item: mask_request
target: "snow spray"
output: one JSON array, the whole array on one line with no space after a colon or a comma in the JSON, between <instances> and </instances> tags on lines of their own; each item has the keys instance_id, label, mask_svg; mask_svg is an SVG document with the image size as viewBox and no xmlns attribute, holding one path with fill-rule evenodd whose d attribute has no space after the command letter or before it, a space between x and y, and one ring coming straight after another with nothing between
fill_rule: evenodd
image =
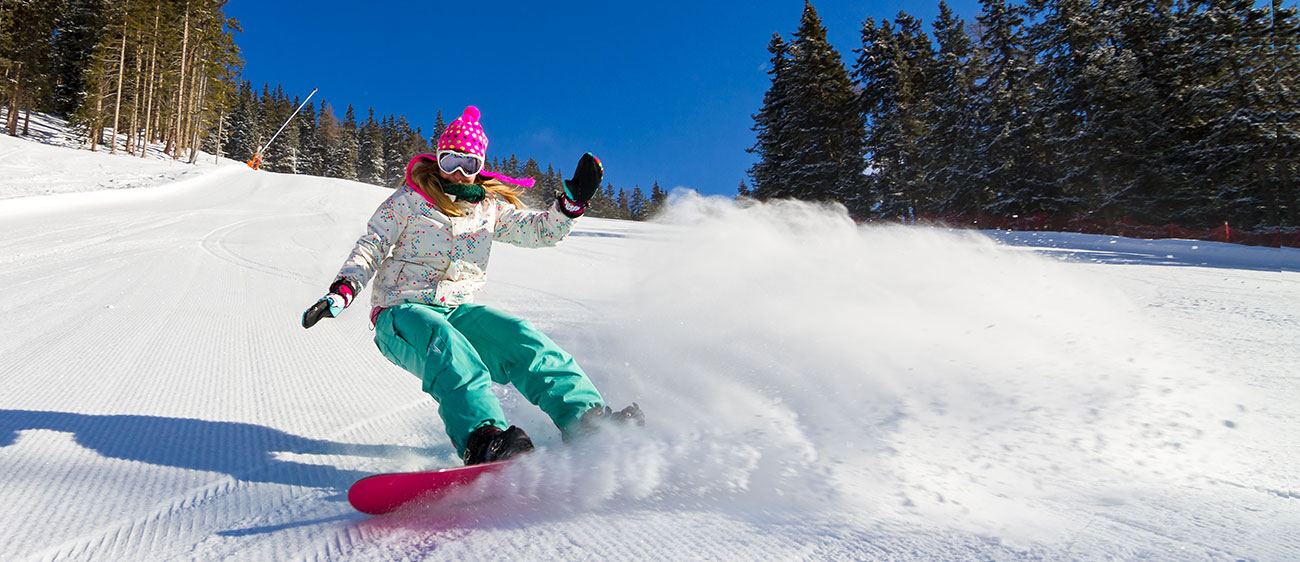
<instances>
[{"instance_id":1,"label":"snow spray","mask_svg":"<svg viewBox=\"0 0 1300 562\"><path fill-rule=\"evenodd\" d=\"M1082 265L1066 264L1020 249L1002 247L983 235L932 228L856 225L841 206L791 202L741 203L678 193L659 222L674 234L631 258L640 273L607 336L627 370L600 381L606 396L636 396L651 419L650 427L559 449L535 462L521 490L553 504L750 504L756 512L841 511L1007 537L1055 540L1078 522L1061 520L1054 502L1105 504L1149 483L1163 484L1189 477L1214 451L1208 434L1226 401L1197 394L1207 377L1192 355L1143 321L1137 306Z\"/></svg>"}]
</instances>

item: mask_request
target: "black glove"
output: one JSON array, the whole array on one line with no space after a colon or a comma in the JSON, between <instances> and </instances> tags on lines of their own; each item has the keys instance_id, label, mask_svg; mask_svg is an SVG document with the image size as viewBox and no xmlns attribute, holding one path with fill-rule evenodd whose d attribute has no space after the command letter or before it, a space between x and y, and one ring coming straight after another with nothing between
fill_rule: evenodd
<instances>
[{"instance_id":1,"label":"black glove","mask_svg":"<svg viewBox=\"0 0 1300 562\"><path fill-rule=\"evenodd\" d=\"M331 286L328 294L320 299L304 312L302 322L303 328L310 328L322 319L327 317L331 318L336 317L349 305L357 291L350 282L340 279Z\"/></svg>"},{"instance_id":2,"label":"black glove","mask_svg":"<svg viewBox=\"0 0 1300 562\"><path fill-rule=\"evenodd\" d=\"M577 218L585 212L587 204L599 189L603 176L603 167L598 158L588 152L582 156L571 179L565 181L565 190L557 196L560 209L568 216L572 218Z\"/></svg>"}]
</instances>

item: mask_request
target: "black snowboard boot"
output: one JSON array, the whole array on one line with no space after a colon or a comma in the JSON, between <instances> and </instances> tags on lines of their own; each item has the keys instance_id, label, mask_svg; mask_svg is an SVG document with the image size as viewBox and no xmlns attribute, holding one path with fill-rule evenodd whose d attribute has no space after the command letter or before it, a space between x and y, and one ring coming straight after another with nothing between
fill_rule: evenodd
<instances>
[{"instance_id":1,"label":"black snowboard boot","mask_svg":"<svg viewBox=\"0 0 1300 562\"><path fill-rule=\"evenodd\" d=\"M617 424L617 425L632 424L639 426L645 426L645 417L638 404L634 402L633 404L619 411L614 411L608 406L591 408L581 416L576 436L583 437L596 433L602 425Z\"/></svg>"},{"instance_id":2,"label":"black snowboard boot","mask_svg":"<svg viewBox=\"0 0 1300 562\"><path fill-rule=\"evenodd\" d=\"M516 426L512 426L504 431L492 425L485 425L472 432L468 439L463 459L466 466L490 462L504 460L522 453L526 453L534 449L532 441L524 431Z\"/></svg>"}]
</instances>

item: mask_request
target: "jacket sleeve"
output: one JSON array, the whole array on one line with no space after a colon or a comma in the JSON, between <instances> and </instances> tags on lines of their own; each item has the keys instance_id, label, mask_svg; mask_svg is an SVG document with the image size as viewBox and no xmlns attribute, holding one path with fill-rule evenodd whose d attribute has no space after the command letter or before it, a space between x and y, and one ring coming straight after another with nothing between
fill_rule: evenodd
<instances>
[{"instance_id":1,"label":"jacket sleeve","mask_svg":"<svg viewBox=\"0 0 1300 562\"><path fill-rule=\"evenodd\" d=\"M547 211L519 210L513 205L499 198L496 201L497 209L494 239L518 246L531 248L555 246L570 233L574 220L558 210L553 203Z\"/></svg>"},{"instance_id":2,"label":"jacket sleeve","mask_svg":"<svg viewBox=\"0 0 1300 562\"><path fill-rule=\"evenodd\" d=\"M404 195L403 190L399 189L379 206L367 224L367 230L357 241L349 256L338 273L337 278L347 280L363 288L374 276L378 267L387 255L409 221L412 212L409 201Z\"/></svg>"}]
</instances>

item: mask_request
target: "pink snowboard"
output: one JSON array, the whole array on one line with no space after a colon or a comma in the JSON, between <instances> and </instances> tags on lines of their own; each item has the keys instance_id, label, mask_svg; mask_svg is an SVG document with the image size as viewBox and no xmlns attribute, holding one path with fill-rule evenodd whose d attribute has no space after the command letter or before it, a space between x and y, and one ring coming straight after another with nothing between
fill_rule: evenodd
<instances>
[{"instance_id":1,"label":"pink snowboard","mask_svg":"<svg viewBox=\"0 0 1300 562\"><path fill-rule=\"evenodd\" d=\"M372 515L388 513L413 500L433 498L457 488L473 482L485 474L498 471L511 461L507 460L474 465L442 469L430 471L380 474L364 478L354 483L349 489L348 500L356 510Z\"/></svg>"}]
</instances>

